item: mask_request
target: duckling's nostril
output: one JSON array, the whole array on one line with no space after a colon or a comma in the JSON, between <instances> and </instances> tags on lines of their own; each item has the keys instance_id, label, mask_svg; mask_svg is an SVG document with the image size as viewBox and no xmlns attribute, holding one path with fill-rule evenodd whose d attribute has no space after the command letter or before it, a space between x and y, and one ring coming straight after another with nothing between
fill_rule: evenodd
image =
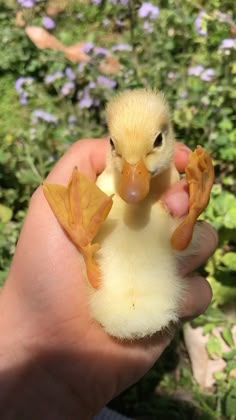
<instances>
[{"instance_id":1,"label":"duckling's nostril","mask_svg":"<svg viewBox=\"0 0 236 420\"><path fill-rule=\"evenodd\" d=\"M132 190L128 192L126 200L129 203L138 203L140 200L140 196L137 191L133 190Z\"/></svg>"}]
</instances>

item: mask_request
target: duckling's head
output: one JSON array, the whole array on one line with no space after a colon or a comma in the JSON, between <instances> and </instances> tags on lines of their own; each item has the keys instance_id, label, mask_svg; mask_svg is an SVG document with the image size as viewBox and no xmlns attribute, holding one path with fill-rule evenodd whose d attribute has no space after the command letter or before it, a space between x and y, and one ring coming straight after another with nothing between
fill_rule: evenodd
<instances>
[{"instance_id":1,"label":"duckling's head","mask_svg":"<svg viewBox=\"0 0 236 420\"><path fill-rule=\"evenodd\" d=\"M141 89L124 91L109 102L107 109L107 121L110 134L111 153L110 158L113 166L116 179L117 191L123 200L129 203L137 203L145 198L149 191L151 178L162 172L169 167L173 159L174 139L170 118L168 106L162 93L157 93L149 90Z\"/></svg>"}]
</instances>

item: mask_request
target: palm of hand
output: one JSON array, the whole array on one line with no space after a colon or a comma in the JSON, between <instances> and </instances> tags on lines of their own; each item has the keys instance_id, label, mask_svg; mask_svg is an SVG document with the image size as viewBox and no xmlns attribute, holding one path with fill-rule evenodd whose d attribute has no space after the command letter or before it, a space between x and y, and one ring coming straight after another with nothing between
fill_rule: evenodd
<instances>
[{"instance_id":1,"label":"palm of hand","mask_svg":"<svg viewBox=\"0 0 236 420\"><path fill-rule=\"evenodd\" d=\"M10 319L17 334L16 340L22 343L26 351L34 355L41 367L47 371L60 382L66 385L70 391L78 396L86 413L91 410L92 415L115 395L140 378L162 352L170 340L167 334L131 343L121 343L108 336L101 327L90 319L86 299L86 285L83 280L84 272L83 259L58 224L39 188L33 196L29 210L19 241L7 283L3 294L6 302L9 295L14 303L14 312L9 308ZM73 166L77 165L80 171L94 179L104 166L107 147L107 140L96 140L96 144L87 140L75 144L62 158L47 178L49 182L67 184ZM201 312L209 304L210 290L204 279L198 277L198 285L194 279L190 289L188 301L183 308L183 317L194 316ZM186 266L181 268L183 275L187 275L208 257L216 246L212 235L201 255L188 262ZM182 167L186 164L180 152L177 156L177 166ZM182 215L187 209L187 201L182 199L183 208L175 210ZM187 194L183 192L183 181L176 187L185 199ZM200 307L194 299L193 294L201 302ZM209 237L209 228L205 235Z\"/></svg>"}]
</instances>

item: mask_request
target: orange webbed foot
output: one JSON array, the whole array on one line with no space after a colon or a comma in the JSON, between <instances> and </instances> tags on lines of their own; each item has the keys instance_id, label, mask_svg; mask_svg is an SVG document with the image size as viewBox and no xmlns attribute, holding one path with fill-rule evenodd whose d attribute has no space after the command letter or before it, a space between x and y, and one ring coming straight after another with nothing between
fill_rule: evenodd
<instances>
[{"instance_id":1,"label":"orange webbed foot","mask_svg":"<svg viewBox=\"0 0 236 420\"><path fill-rule=\"evenodd\" d=\"M100 281L100 272L99 265L93 257L100 247L98 244L91 244L99 230L102 223L106 218L112 206L112 197L109 197L97 187L95 183L79 172L77 168L74 168L71 178L67 187L61 185L44 183L42 186L44 194L55 216L70 238L82 254L84 258L87 270L88 279L94 288L98 288Z\"/></svg>"},{"instance_id":2,"label":"orange webbed foot","mask_svg":"<svg viewBox=\"0 0 236 420\"><path fill-rule=\"evenodd\" d=\"M194 152L190 153L188 164L185 171L187 180L189 187L189 212L182 222L173 233L171 240L172 247L177 250L184 250L189 244L192 238L194 226L198 217L201 214L208 204L210 197L211 188L214 182L214 170L212 161L209 155L201 146L197 146Z\"/></svg>"}]
</instances>

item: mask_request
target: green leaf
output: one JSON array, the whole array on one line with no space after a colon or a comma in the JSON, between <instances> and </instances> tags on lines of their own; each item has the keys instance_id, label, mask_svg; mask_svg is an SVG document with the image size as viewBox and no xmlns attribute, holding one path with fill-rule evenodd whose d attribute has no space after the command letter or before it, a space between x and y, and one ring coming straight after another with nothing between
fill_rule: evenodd
<instances>
[{"instance_id":1,"label":"green leaf","mask_svg":"<svg viewBox=\"0 0 236 420\"><path fill-rule=\"evenodd\" d=\"M232 389L228 394L226 398L225 405L225 409L227 418L230 418L230 416L235 416L236 410L236 388L232 388Z\"/></svg>"},{"instance_id":2,"label":"green leaf","mask_svg":"<svg viewBox=\"0 0 236 420\"><path fill-rule=\"evenodd\" d=\"M225 380L227 376L225 372L221 372L219 371L214 373L214 378L219 381Z\"/></svg>"},{"instance_id":3,"label":"green leaf","mask_svg":"<svg viewBox=\"0 0 236 420\"><path fill-rule=\"evenodd\" d=\"M233 272L234 271L236 270L236 253L234 252L229 252L222 256L221 262L225 265L225 266L230 268Z\"/></svg>"},{"instance_id":4,"label":"green leaf","mask_svg":"<svg viewBox=\"0 0 236 420\"><path fill-rule=\"evenodd\" d=\"M222 351L221 344L219 340L216 336L212 335L209 339L206 345L206 348L210 357L213 359L218 358L216 357L221 357L222 353Z\"/></svg>"},{"instance_id":5,"label":"green leaf","mask_svg":"<svg viewBox=\"0 0 236 420\"><path fill-rule=\"evenodd\" d=\"M235 348L230 351L226 353L222 353L224 354L222 356L224 360L233 360L235 358L236 360L236 348Z\"/></svg>"},{"instance_id":6,"label":"green leaf","mask_svg":"<svg viewBox=\"0 0 236 420\"><path fill-rule=\"evenodd\" d=\"M6 223L11 220L12 216L12 210L8 207L1 204L0 205L0 221L4 223Z\"/></svg>"},{"instance_id":7,"label":"green leaf","mask_svg":"<svg viewBox=\"0 0 236 420\"><path fill-rule=\"evenodd\" d=\"M207 316L213 318L218 319L222 319L222 320L224 319L224 315L222 311L218 308L211 306L209 306L209 307L205 313Z\"/></svg>"},{"instance_id":8,"label":"green leaf","mask_svg":"<svg viewBox=\"0 0 236 420\"><path fill-rule=\"evenodd\" d=\"M233 125L230 119L229 118L225 118L219 123L219 127L223 130L221 131L231 131L233 127Z\"/></svg>"},{"instance_id":9,"label":"green leaf","mask_svg":"<svg viewBox=\"0 0 236 420\"><path fill-rule=\"evenodd\" d=\"M231 329L230 327L224 327L222 333L221 332L222 337L227 345L230 347L233 347L234 345L234 340Z\"/></svg>"},{"instance_id":10,"label":"green leaf","mask_svg":"<svg viewBox=\"0 0 236 420\"><path fill-rule=\"evenodd\" d=\"M232 229L236 228L236 208L230 208L225 215L224 220L224 224L226 228Z\"/></svg>"},{"instance_id":11,"label":"green leaf","mask_svg":"<svg viewBox=\"0 0 236 420\"><path fill-rule=\"evenodd\" d=\"M229 372L233 370L234 369L236 369L236 361L234 360L229 360L226 367L225 368L226 372Z\"/></svg>"},{"instance_id":12,"label":"green leaf","mask_svg":"<svg viewBox=\"0 0 236 420\"><path fill-rule=\"evenodd\" d=\"M7 271L4 271L0 270L0 287L2 287L4 283L7 276Z\"/></svg>"},{"instance_id":13,"label":"green leaf","mask_svg":"<svg viewBox=\"0 0 236 420\"><path fill-rule=\"evenodd\" d=\"M202 316L200 316L191 321L191 325L194 327L200 326L204 325L205 321L205 318Z\"/></svg>"},{"instance_id":14,"label":"green leaf","mask_svg":"<svg viewBox=\"0 0 236 420\"><path fill-rule=\"evenodd\" d=\"M208 333L212 332L212 331L215 326L215 324L210 323L206 323L208 324L204 325L203 330L204 334L208 334Z\"/></svg>"}]
</instances>

